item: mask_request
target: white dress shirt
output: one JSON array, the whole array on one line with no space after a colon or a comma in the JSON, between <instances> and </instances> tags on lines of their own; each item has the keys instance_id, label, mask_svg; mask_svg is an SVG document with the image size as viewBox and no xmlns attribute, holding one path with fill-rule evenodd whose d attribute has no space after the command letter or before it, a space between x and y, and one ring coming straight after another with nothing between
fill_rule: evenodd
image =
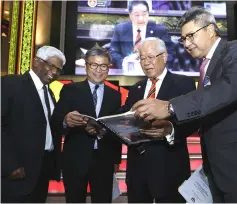
<instances>
[{"instance_id":1,"label":"white dress shirt","mask_svg":"<svg viewBox=\"0 0 237 204\"><path fill-rule=\"evenodd\" d=\"M141 30L140 34L141 36L141 40L144 40L146 37L146 26L141 27L143 28L138 28L138 27L134 25L132 26L133 28L133 44L135 45L137 34L138 33L137 30L140 29Z\"/></svg>"},{"instance_id":2,"label":"white dress shirt","mask_svg":"<svg viewBox=\"0 0 237 204\"><path fill-rule=\"evenodd\" d=\"M161 86L164 79L167 73L167 70L166 67L160 76L158 76L156 84L156 88L155 97L156 98ZM146 99L150 89L152 85L152 81L149 79L148 78L144 94L144 99Z\"/></svg>"},{"instance_id":3,"label":"white dress shirt","mask_svg":"<svg viewBox=\"0 0 237 204\"><path fill-rule=\"evenodd\" d=\"M39 95L43 108L45 116L46 122L47 120L46 133L45 150L46 150L52 151L54 149L52 139L52 135L48 119L47 108L46 103L45 105L44 92L43 87L44 85L39 78L34 72L33 70L30 70L29 73L33 81ZM54 109L54 104L50 95L48 91L49 101L50 103L51 115ZM47 88L48 90L48 85Z\"/></svg>"}]
</instances>

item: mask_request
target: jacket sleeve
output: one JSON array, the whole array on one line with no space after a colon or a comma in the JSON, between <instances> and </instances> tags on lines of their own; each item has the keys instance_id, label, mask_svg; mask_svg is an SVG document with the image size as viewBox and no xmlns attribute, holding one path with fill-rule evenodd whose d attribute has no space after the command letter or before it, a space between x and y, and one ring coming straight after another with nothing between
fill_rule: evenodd
<instances>
[{"instance_id":1,"label":"jacket sleeve","mask_svg":"<svg viewBox=\"0 0 237 204\"><path fill-rule=\"evenodd\" d=\"M199 121L190 121L189 123L183 124L177 124L176 122L176 118L172 119L174 120L171 120L172 123L175 131L174 140L175 140L175 144L184 143L186 143L186 137L190 136L193 133L197 131L200 126ZM195 81L191 78L184 78L182 83L176 85L181 91L179 92L183 94L182 95L188 94L188 93L196 90Z\"/></svg>"},{"instance_id":2,"label":"jacket sleeve","mask_svg":"<svg viewBox=\"0 0 237 204\"><path fill-rule=\"evenodd\" d=\"M237 44L234 44L229 50L227 54L221 59L221 63L218 63L218 67L215 68L222 72L221 73L219 78L212 82L210 86L207 86L203 88L198 89L185 95L172 99L171 102L174 108L176 117L179 123L186 122L199 119L207 116L213 113L218 110L222 110L223 108L236 105L237 101L237 56Z\"/></svg>"},{"instance_id":3,"label":"jacket sleeve","mask_svg":"<svg viewBox=\"0 0 237 204\"><path fill-rule=\"evenodd\" d=\"M4 177L8 176L15 170L19 168L20 168L20 164L18 162L17 155L14 149L14 143L13 139L10 134L10 130L12 129L11 124L11 120L13 116L12 108L14 100L13 89L14 91L13 80L16 80L10 76L6 76L1 78L1 87L2 91L1 92L2 96L1 105L1 134L2 134L1 138L2 148L1 152L2 156L1 159L2 173L2 177Z\"/></svg>"},{"instance_id":4,"label":"jacket sleeve","mask_svg":"<svg viewBox=\"0 0 237 204\"><path fill-rule=\"evenodd\" d=\"M56 105L51 118L51 127L54 134L60 135L62 138L62 135L67 133L68 132L68 128L64 126L64 123L63 123L65 115L69 112L69 109L68 109L70 102L70 89L68 85L64 85L60 93L60 97L58 102Z\"/></svg>"}]
</instances>

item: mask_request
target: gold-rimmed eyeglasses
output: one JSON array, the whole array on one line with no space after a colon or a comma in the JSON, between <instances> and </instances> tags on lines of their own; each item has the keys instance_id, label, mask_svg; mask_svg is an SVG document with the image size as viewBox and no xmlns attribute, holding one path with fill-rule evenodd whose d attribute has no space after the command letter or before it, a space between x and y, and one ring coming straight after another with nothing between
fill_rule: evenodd
<instances>
[{"instance_id":1,"label":"gold-rimmed eyeglasses","mask_svg":"<svg viewBox=\"0 0 237 204\"><path fill-rule=\"evenodd\" d=\"M183 44L187 41L185 40L187 40L192 43L194 40L194 35L199 31L209 26L211 24L207 24L209 25L206 25L200 28L194 32L190 33L185 36L181 36L179 40L180 43Z\"/></svg>"},{"instance_id":2,"label":"gold-rimmed eyeglasses","mask_svg":"<svg viewBox=\"0 0 237 204\"><path fill-rule=\"evenodd\" d=\"M103 71L109 70L108 69L110 65L108 64L102 64L92 63L86 62L87 66L88 64L90 68L94 70L96 70L98 67Z\"/></svg>"},{"instance_id":3,"label":"gold-rimmed eyeglasses","mask_svg":"<svg viewBox=\"0 0 237 204\"><path fill-rule=\"evenodd\" d=\"M164 53L159 53L161 54L157 54L156 56L148 56L146 57L142 56L139 58L138 58L142 64L143 63L147 60L150 62L153 62L155 59L156 58Z\"/></svg>"}]
</instances>

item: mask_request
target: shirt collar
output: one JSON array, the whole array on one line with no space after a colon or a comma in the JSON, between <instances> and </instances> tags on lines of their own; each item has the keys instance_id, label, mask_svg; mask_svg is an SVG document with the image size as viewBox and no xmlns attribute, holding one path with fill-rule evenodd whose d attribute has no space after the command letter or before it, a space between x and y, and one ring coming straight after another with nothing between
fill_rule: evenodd
<instances>
[{"instance_id":1,"label":"shirt collar","mask_svg":"<svg viewBox=\"0 0 237 204\"><path fill-rule=\"evenodd\" d=\"M167 73L167 69L165 68L161 74L161 75L156 78L158 82L159 79L159 81L163 81ZM150 79L147 80L152 83L152 80Z\"/></svg>"},{"instance_id":2,"label":"shirt collar","mask_svg":"<svg viewBox=\"0 0 237 204\"><path fill-rule=\"evenodd\" d=\"M29 73L34 83L37 90L38 91L42 89L44 85L41 81L40 79L31 68L29 72Z\"/></svg>"},{"instance_id":3,"label":"shirt collar","mask_svg":"<svg viewBox=\"0 0 237 204\"><path fill-rule=\"evenodd\" d=\"M215 42L212 47L208 53L206 57L207 59L211 59L219 43L221 39L220 36Z\"/></svg>"},{"instance_id":4,"label":"shirt collar","mask_svg":"<svg viewBox=\"0 0 237 204\"><path fill-rule=\"evenodd\" d=\"M96 84L95 84L88 80L89 85L91 90L93 90ZM98 90L100 87L104 87L104 83L100 84L98 84L99 86Z\"/></svg>"},{"instance_id":5,"label":"shirt collar","mask_svg":"<svg viewBox=\"0 0 237 204\"><path fill-rule=\"evenodd\" d=\"M137 30L140 29L142 35L142 33L145 33L147 25L145 25L140 28L139 28L135 25L133 23L133 33L137 33Z\"/></svg>"}]
</instances>

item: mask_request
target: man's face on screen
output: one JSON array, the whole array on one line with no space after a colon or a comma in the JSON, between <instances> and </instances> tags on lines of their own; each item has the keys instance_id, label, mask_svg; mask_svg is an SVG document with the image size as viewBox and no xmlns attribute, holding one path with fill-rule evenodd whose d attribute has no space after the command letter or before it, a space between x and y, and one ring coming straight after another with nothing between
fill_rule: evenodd
<instances>
[{"instance_id":1,"label":"man's face on screen","mask_svg":"<svg viewBox=\"0 0 237 204\"><path fill-rule=\"evenodd\" d=\"M166 52L162 53L157 52L157 45L155 41L147 41L142 44L139 49L140 57L140 63L144 73L148 78L152 79L156 78L161 75L165 67L165 63L167 59L167 54Z\"/></svg>"},{"instance_id":2,"label":"man's face on screen","mask_svg":"<svg viewBox=\"0 0 237 204\"><path fill-rule=\"evenodd\" d=\"M139 28L140 28L147 25L149 18L149 14L146 6L142 4L137 4L139 5L134 5L130 14L129 15L130 18L133 24L134 25L138 27Z\"/></svg>"},{"instance_id":3,"label":"man's face on screen","mask_svg":"<svg viewBox=\"0 0 237 204\"><path fill-rule=\"evenodd\" d=\"M108 57L100 55L96 55L98 56L89 56L86 64L86 68L87 76L88 80L92 82L92 83L99 84L103 83L106 78L107 78L109 70L109 66L110 63ZM104 68L108 67L107 69Z\"/></svg>"}]
</instances>

